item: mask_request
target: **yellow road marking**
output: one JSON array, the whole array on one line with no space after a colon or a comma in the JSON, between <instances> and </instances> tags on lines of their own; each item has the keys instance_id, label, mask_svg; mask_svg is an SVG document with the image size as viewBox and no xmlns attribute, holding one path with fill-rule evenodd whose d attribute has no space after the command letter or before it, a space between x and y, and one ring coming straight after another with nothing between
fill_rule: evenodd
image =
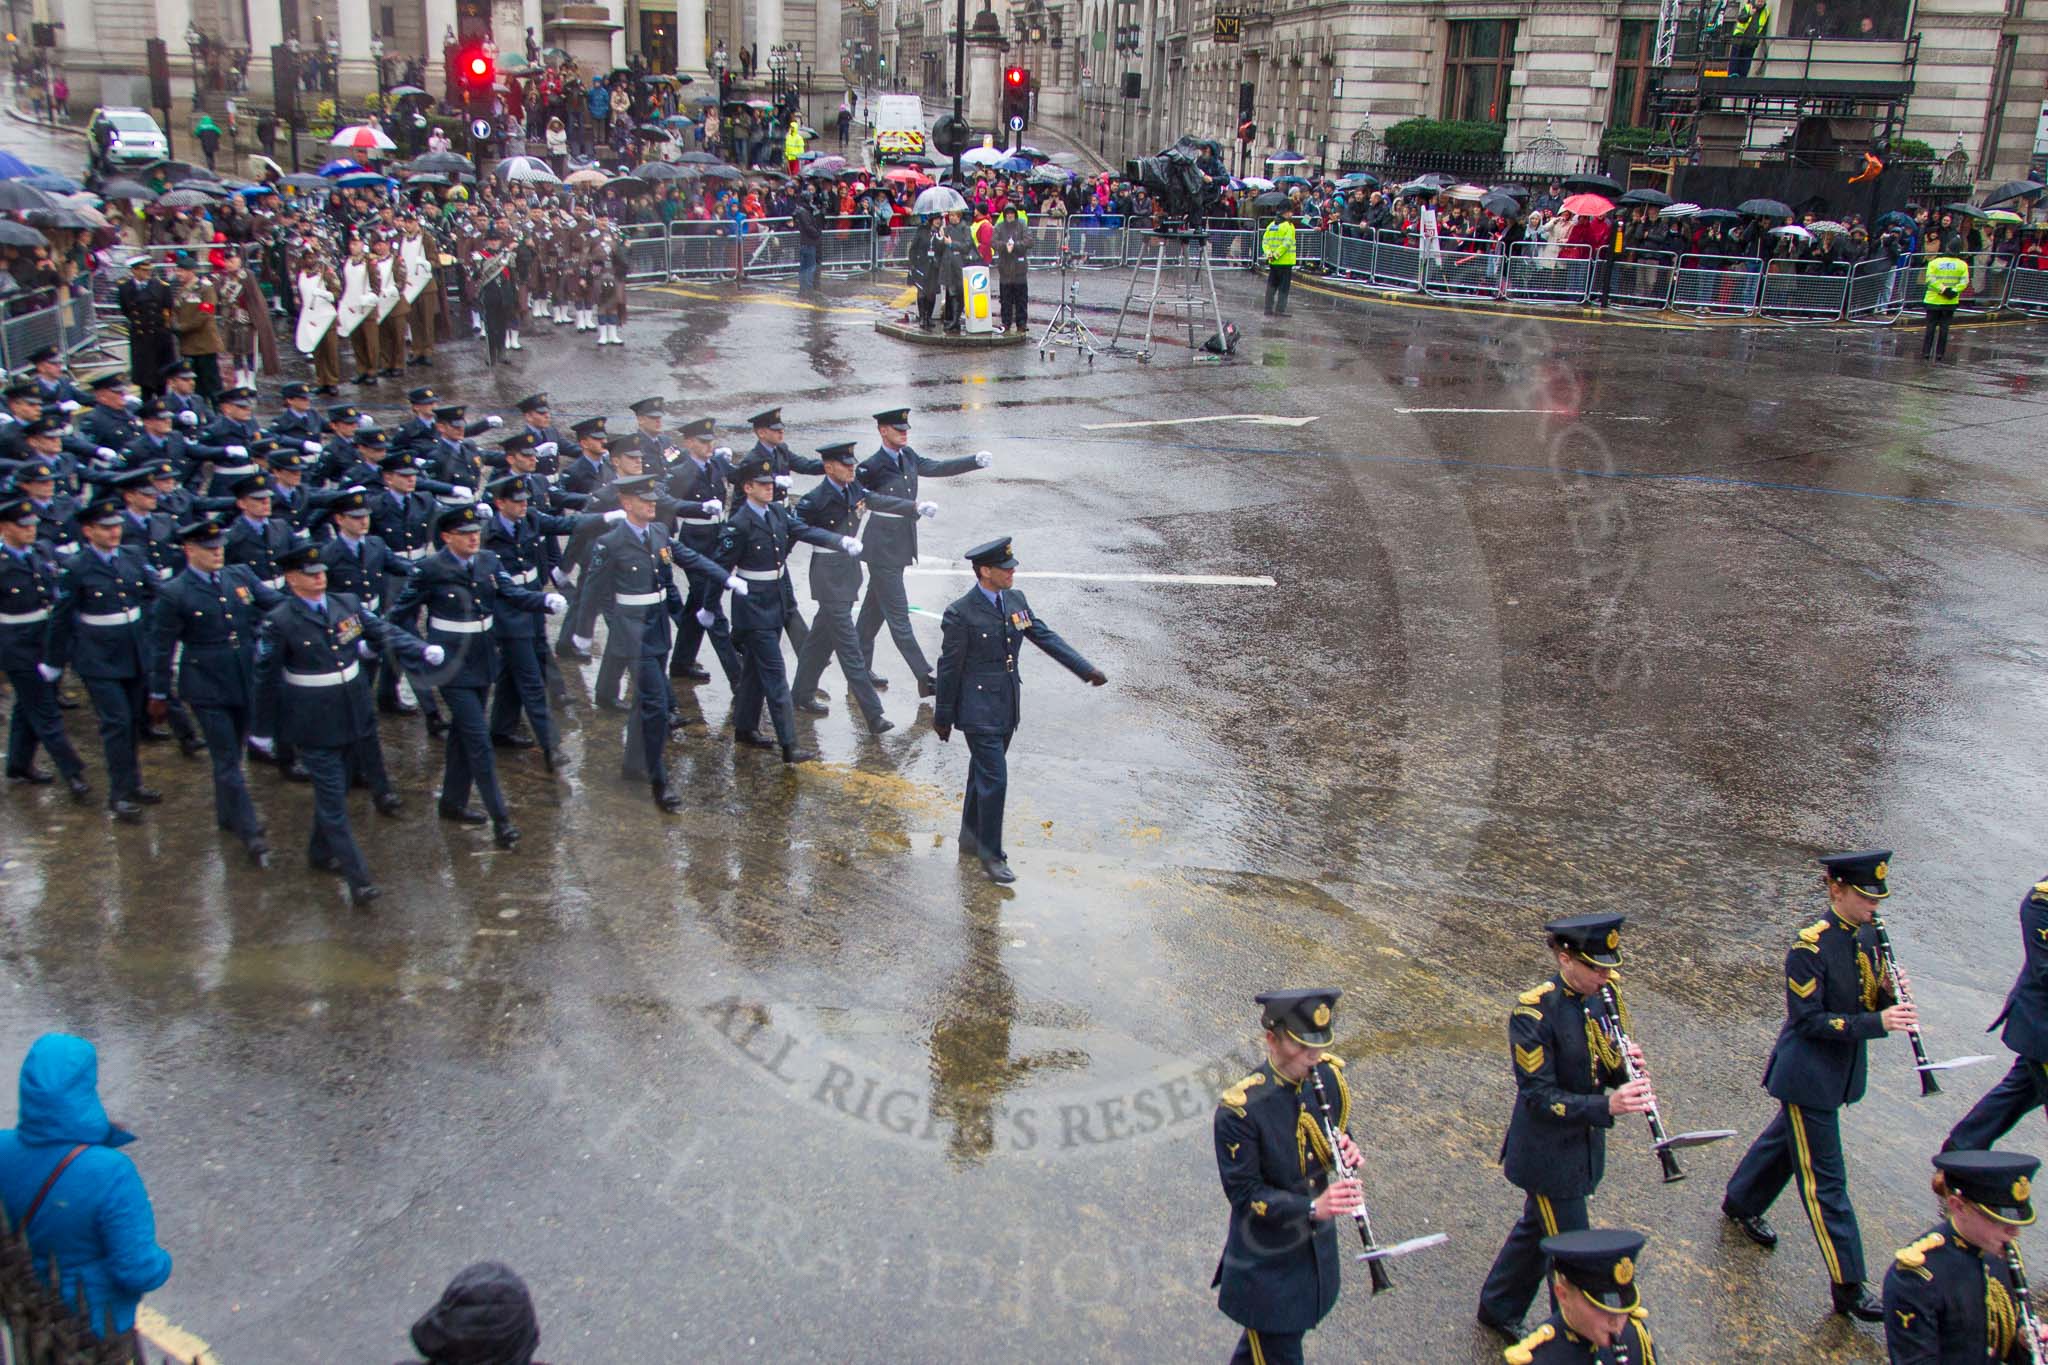
<instances>
[{"instance_id":1,"label":"yellow road marking","mask_svg":"<svg viewBox=\"0 0 2048 1365\"><path fill-rule=\"evenodd\" d=\"M158 1311L144 1303L138 1307L136 1322L138 1328L150 1345L169 1354L173 1359L186 1365L220 1365L219 1358L208 1344L195 1335L171 1323Z\"/></svg>"},{"instance_id":2,"label":"yellow road marking","mask_svg":"<svg viewBox=\"0 0 2048 1365\"><path fill-rule=\"evenodd\" d=\"M917 291L914 286L907 286L891 302L889 306L900 309L908 306L914 302L917 296Z\"/></svg>"},{"instance_id":3,"label":"yellow road marking","mask_svg":"<svg viewBox=\"0 0 2048 1365\"><path fill-rule=\"evenodd\" d=\"M855 315L872 316L873 307L850 307L816 303L762 293L718 293L687 289L677 286L644 286L643 292L663 293L679 297L726 303L759 303L796 310Z\"/></svg>"}]
</instances>

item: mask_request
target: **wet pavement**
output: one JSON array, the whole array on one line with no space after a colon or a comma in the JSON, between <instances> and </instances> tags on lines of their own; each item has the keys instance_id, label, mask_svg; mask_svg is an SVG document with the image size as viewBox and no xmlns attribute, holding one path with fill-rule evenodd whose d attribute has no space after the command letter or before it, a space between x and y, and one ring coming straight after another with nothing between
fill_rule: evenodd
<instances>
[{"instance_id":1,"label":"wet pavement","mask_svg":"<svg viewBox=\"0 0 2048 1365\"><path fill-rule=\"evenodd\" d=\"M1720 1183L1775 1108L1756 1083L1781 1012L1784 947L1823 907L1811 855L1845 845L1895 847L1891 924L1937 1055L1978 1050L2018 959L2012 907L2044 869L2024 846L2040 793L2048 504L2036 467L2048 343L2024 326L1958 332L1951 366L1924 367L1905 332L1618 328L1360 304L1297 288L1293 317L1261 324L1253 280L1227 277L1224 306L1246 331L1236 363L1201 366L1163 342L1153 361L912 349L872 331L894 283L840 282L822 302L710 284L637 294L624 350L540 328L495 372L466 344L444 349L437 381L487 411L544 387L563 422L653 394L728 422L780 401L796 447L873 436L870 412L908 402L923 453L994 452L991 470L929 485L928 556L1012 533L1035 607L1112 678L1095 691L1033 654L1009 792L1014 890L987 886L954 845L965 749L938 741L886 634L878 647L895 734L865 739L831 672L832 716L799 724L826 758L794 771L726 740L723 680L685 695L695 725L670 752L689 807L669 819L616 776L623 728L572 674L566 783L521 753L500 761L525 842L511 855L431 816L440 758L416 721L383 722L404 817L355 816L388 897L364 914L300 864L311 797L265 769L252 778L281 866L256 874L213 829L204 766L156 746L144 766L167 800L135 831L39 790L0 798L0 1018L13 1055L51 1026L97 1039L109 1103L130 1126L177 1272L151 1303L235 1364L396 1358L408 1323L468 1260L504 1258L534 1286L549 1360L1222 1360L1236 1338L1207 1289L1226 1222L1207 1131L1215 1095L1257 1061L1253 991L1289 983L1343 986L1336 1050L1349 1059L1375 1225L1387 1240L1444 1230L1450 1245L1397 1265L1388 1297L1356 1275L1309 1348L1313 1360L1497 1361L1499 1344L1470 1321L1479 1281L1520 1204L1494 1164L1513 1089L1503 1031L1513 994L1546 976L1541 921L1594 908L1629 914L1631 1005L1673 1129L1734 1126L1741 1139L1686 1155L1689 1181L1665 1186L1639 1126L1619 1123L1593 1217L1651 1233L1642 1284L1664 1361L1878 1361L1878 1335L1828 1316L1820 1257L1791 1198L1774 1209L1783 1245L1758 1253L1717 1215ZM1958 1072L1922 1099L1903 1039L1873 1044L1871 1096L1845 1117L1852 1186L1874 1270L1934 1219L1925 1158L2000 1067ZM910 577L921 641L969 580L949 561ZM1088 275L1081 297L1106 335L1124 277ZM88 721L69 724L100 781Z\"/></svg>"}]
</instances>

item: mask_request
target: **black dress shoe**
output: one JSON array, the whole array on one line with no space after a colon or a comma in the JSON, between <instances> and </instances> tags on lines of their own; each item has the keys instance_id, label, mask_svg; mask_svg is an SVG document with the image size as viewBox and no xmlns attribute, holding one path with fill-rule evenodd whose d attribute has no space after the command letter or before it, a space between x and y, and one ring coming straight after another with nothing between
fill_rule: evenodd
<instances>
[{"instance_id":1,"label":"black dress shoe","mask_svg":"<svg viewBox=\"0 0 2048 1365\"><path fill-rule=\"evenodd\" d=\"M158 790L146 787L136 787L130 794L130 799L141 805L156 805L161 803L163 799L162 793Z\"/></svg>"},{"instance_id":2,"label":"black dress shoe","mask_svg":"<svg viewBox=\"0 0 2048 1365\"><path fill-rule=\"evenodd\" d=\"M259 869L268 869L272 864L272 857L271 852L267 844L259 840L251 843L247 846L247 854L252 864Z\"/></svg>"},{"instance_id":3,"label":"black dress shoe","mask_svg":"<svg viewBox=\"0 0 2048 1365\"><path fill-rule=\"evenodd\" d=\"M68 789L74 800L82 803L90 799L91 793L90 785L82 774L75 774L65 779Z\"/></svg>"},{"instance_id":4,"label":"black dress shoe","mask_svg":"<svg viewBox=\"0 0 2048 1365\"><path fill-rule=\"evenodd\" d=\"M1525 1334L1521 1322L1509 1323L1498 1322L1482 1311L1476 1315L1476 1321L1482 1326L1498 1334L1511 1343L1519 1343Z\"/></svg>"},{"instance_id":5,"label":"black dress shoe","mask_svg":"<svg viewBox=\"0 0 2048 1365\"><path fill-rule=\"evenodd\" d=\"M379 703L379 709L383 714L399 716L409 716L417 714L419 709L416 705L402 701L387 703Z\"/></svg>"},{"instance_id":6,"label":"black dress shoe","mask_svg":"<svg viewBox=\"0 0 2048 1365\"><path fill-rule=\"evenodd\" d=\"M332 857L309 854L307 858L308 869L313 871L334 874L338 874L343 870L338 860Z\"/></svg>"},{"instance_id":7,"label":"black dress shoe","mask_svg":"<svg viewBox=\"0 0 2048 1365\"><path fill-rule=\"evenodd\" d=\"M879 736L896 728L894 722L885 717L878 717L869 728L871 736Z\"/></svg>"},{"instance_id":8,"label":"black dress shoe","mask_svg":"<svg viewBox=\"0 0 2048 1365\"><path fill-rule=\"evenodd\" d=\"M1001 885L1009 885L1018 879L1004 858L982 858L982 867L985 874L991 882Z\"/></svg>"},{"instance_id":9,"label":"black dress shoe","mask_svg":"<svg viewBox=\"0 0 2048 1365\"><path fill-rule=\"evenodd\" d=\"M370 883L352 883L349 887L349 896L352 904L359 907L366 906L381 898L383 893L379 887Z\"/></svg>"},{"instance_id":10,"label":"black dress shoe","mask_svg":"<svg viewBox=\"0 0 2048 1365\"><path fill-rule=\"evenodd\" d=\"M141 806L125 798L115 798L109 801L109 810L115 819L132 824L140 824L143 820L143 812Z\"/></svg>"},{"instance_id":11,"label":"black dress shoe","mask_svg":"<svg viewBox=\"0 0 2048 1365\"><path fill-rule=\"evenodd\" d=\"M873 687L878 691L887 691L889 687L889 682L887 678L877 675L870 675L870 681Z\"/></svg>"},{"instance_id":12,"label":"black dress shoe","mask_svg":"<svg viewBox=\"0 0 2048 1365\"><path fill-rule=\"evenodd\" d=\"M54 774L46 770L31 767L26 770L9 770L6 774L6 779L12 782L36 785L46 785L54 782Z\"/></svg>"},{"instance_id":13,"label":"black dress shoe","mask_svg":"<svg viewBox=\"0 0 2048 1365\"><path fill-rule=\"evenodd\" d=\"M557 774L562 768L565 762L564 757L558 749L545 749L541 750L541 758L544 769L550 775Z\"/></svg>"},{"instance_id":14,"label":"black dress shoe","mask_svg":"<svg viewBox=\"0 0 2048 1365\"><path fill-rule=\"evenodd\" d=\"M537 742L529 736L517 732L509 734L501 735L493 734L491 742L494 747L523 750L537 747Z\"/></svg>"},{"instance_id":15,"label":"black dress shoe","mask_svg":"<svg viewBox=\"0 0 2048 1365\"><path fill-rule=\"evenodd\" d=\"M1762 1215L1744 1215L1724 1203L1721 1209L1725 1216L1735 1223L1749 1240L1766 1249L1774 1248L1779 1238L1770 1222Z\"/></svg>"},{"instance_id":16,"label":"black dress shoe","mask_svg":"<svg viewBox=\"0 0 2048 1365\"><path fill-rule=\"evenodd\" d=\"M1831 1285L1833 1310L1836 1314L1849 1316L1863 1322L1877 1322L1885 1320L1886 1314L1880 1301L1869 1293L1865 1285L1860 1283L1844 1285L1837 1283Z\"/></svg>"},{"instance_id":17,"label":"black dress shoe","mask_svg":"<svg viewBox=\"0 0 2048 1365\"><path fill-rule=\"evenodd\" d=\"M830 715L830 709L827 704L808 699L801 699L792 703L796 712L817 717L823 717Z\"/></svg>"},{"instance_id":18,"label":"black dress shoe","mask_svg":"<svg viewBox=\"0 0 2048 1365\"><path fill-rule=\"evenodd\" d=\"M179 743L180 753L187 758L194 758L205 752L206 746L204 740L196 734L190 734L180 738Z\"/></svg>"},{"instance_id":19,"label":"black dress shoe","mask_svg":"<svg viewBox=\"0 0 2048 1365\"><path fill-rule=\"evenodd\" d=\"M515 848L520 841L521 833L517 827L508 823L494 828L494 842L498 848L509 851Z\"/></svg>"},{"instance_id":20,"label":"black dress shoe","mask_svg":"<svg viewBox=\"0 0 2048 1365\"><path fill-rule=\"evenodd\" d=\"M621 701L615 698L599 698L594 702L598 710L610 712L624 712L626 708Z\"/></svg>"},{"instance_id":21,"label":"black dress shoe","mask_svg":"<svg viewBox=\"0 0 2048 1365\"><path fill-rule=\"evenodd\" d=\"M782 750L782 759L785 764L792 765L815 761L820 757L816 751L802 748L798 746L785 746Z\"/></svg>"},{"instance_id":22,"label":"black dress shoe","mask_svg":"<svg viewBox=\"0 0 2048 1365\"><path fill-rule=\"evenodd\" d=\"M672 813L679 812L683 806L683 800L666 783L656 782L651 784L654 802L662 811Z\"/></svg>"},{"instance_id":23,"label":"black dress shoe","mask_svg":"<svg viewBox=\"0 0 2048 1365\"><path fill-rule=\"evenodd\" d=\"M437 803L437 812L442 819L468 826L478 826L488 823L488 817L481 811L474 807L457 807L442 803Z\"/></svg>"},{"instance_id":24,"label":"black dress shoe","mask_svg":"<svg viewBox=\"0 0 2048 1365\"><path fill-rule=\"evenodd\" d=\"M396 816L403 808L403 797L395 791L388 791L373 796L373 805L378 813L387 817Z\"/></svg>"},{"instance_id":25,"label":"black dress shoe","mask_svg":"<svg viewBox=\"0 0 2048 1365\"><path fill-rule=\"evenodd\" d=\"M768 749L777 747L775 741L766 738L753 731L736 731L734 737L736 742L742 745L755 748Z\"/></svg>"},{"instance_id":26,"label":"black dress shoe","mask_svg":"<svg viewBox=\"0 0 2048 1365\"><path fill-rule=\"evenodd\" d=\"M931 698L936 696L937 691L935 679L928 676L919 679L917 690L920 698Z\"/></svg>"},{"instance_id":27,"label":"black dress shoe","mask_svg":"<svg viewBox=\"0 0 2048 1365\"><path fill-rule=\"evenodd\" d=\"M672 671L671 676L678 679L696 683L710 682L712 676L708 670L700 666L694 665L688 665Z\"/></svg>"},{"instance_id":28,"label":"black dress shoe","mask_svg":"<svg viewBox=\"0 0 2048 1365\"><path fill-rule=\"evenodd\" d=\"M283 776L285 780L297 783L311 783L311 774L295 756L283 769Z\"/></svg>"},{"instance_id":29,"label":"black dress shoe","mask_svg":"<svg viewBox=\"0 0 2048 1365\"><path fill-rule=\"evenodd\" d=\"M430 739L442 739L447 735L449 727L446 718L438 712L428 712L426 719L426 729Z\"/></svg>"},{"instance_id":30,"label":"black dress shoe","mask_svg":"<svg viewBox=\"0 0 2048 1365\"><path fill-rule=\"evenodd\" d=\"M588 651L579 648L565 641L557 644L555 652L559 659L571 659L581 662L589 662L594 656Z\"/></svg>"}]
</instances>

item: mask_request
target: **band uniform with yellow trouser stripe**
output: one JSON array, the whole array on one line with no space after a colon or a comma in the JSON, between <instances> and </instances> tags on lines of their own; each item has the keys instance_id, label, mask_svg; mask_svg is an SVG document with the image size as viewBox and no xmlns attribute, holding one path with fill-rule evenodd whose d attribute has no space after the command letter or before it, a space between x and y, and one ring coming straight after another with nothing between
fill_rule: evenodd
<instances>
[{"instance_id":1,"label":"band uniform with yellow trouser stripe","mask_svg":"<svg viewBox=\"0 0 2048 1365\"><path fill-rule=\"evenodd\" d=\"M1295 1365L1303 1360L1303 1336L1325 1317L1337 1301L1341 1273L1337 1221L1364 1206L1360 1181L1331 1178L1338 1164L1355 1167L1361 1162L1356 1146L1342 1131L1349 1117L1350 1097L1341 1060L1322 1051L1332 1040L1332 1017L1340 989L1320 988L1260 993L1267 1062L1221 1095L1213 1126L1217 1166L1230 1211L1227 1241L1213 1279L1222 1313L1243 1328L1231 1365ZM1330 1152L1314 1086L1319 1079L1333 1097L1340 1152Z\"/></svg>"},{"instance_id":2,"label":"band uniform with yellow trouser stripe","mask_svg":"<svg viewBox=\"0 0 2048 1365\"><path fill-rule=\"evenodd\" d=\"M1508 1036L1517 1095L1500 1156L1506 1178L1525 1193L1524 1209L1493 1262L1480 1296L1477 1319L1510 1340L1522 1335L1520 1324L1547 1272L1542 1239L1587 1227L1587 1200L1604 1174L1606 1134L1618 1114L1647 1112L1654 1100L1647 1074L1630 1081L1624 1059L1603 1023L1606 1008L1600 988L1614 984L1623 915L1595 914L1559 919L1544 925L1557 970L1549 980L1521 994L1509 1017Z\"/></svg>"},{"instance_id":3,"label":"band uniform with yellow trouser stripe","mask_svg":"<svg viewBox=\"0 0 2048 1365\"><path fill-rule=\"evenodd\" d=\"M1949 1133L1942 1150L1988 1149L2029 1113L2048 1104L2048 879L2035 884L2022 899L2019 912L2024 961L2002 1009L1986 1031L2004 1026L2000 1038L2016 1055L2008 1074L1980 1100Z\"/></svg>"},{"instance_id":4,"label":"band uniform with yellow trouser stripe","mask_svg":"<svg viewBox=\"0 0 2048 1365\"><path fill-rule=\"evenodd\" d=\"M1657 1358L1637 1285L1645 1238L1640 1234L1620 1229L1589 1228L1544 1238L1538 1247L1551 1264L1551 1286L1555 1307L1549 1319L1502 1353L1507 1365L1656 1365Z\"/></svg>"},{"instance_id":5,"label":"band uniform with yellow trouser stripe","mask_svg":"<svg viewBox=\"0 0 2048 1365\"><path fill-rule=\"evenodd\" d=\"M1872 923L1878 901L1888 895L1889 849L1821 856L1829 914L1801 930L1785 961L1787 1015L1765 1071L1762 1083L1782 1109L1755 1141L1728 1180L1722 1210L1756 1244L1773 1248L1778 1236L1764 1216L1789 1181L1795 1181L1830 1280L1834 1312L1877 1322L1884 1311L1865 1286L1859 1226L1848 1194L1839 1123L1839 1108L1862 1099L1866 1086L1866 1046L1869 1040L1918 1025L1912 1004L1899 1001Z\"/></svg>"},{"instance_id":6,"label":"band uniform with yellow trouser stripe","mask_svg":"<svg viewBox=\"0 0 2048 1365\"><path fill-rule=\"evenodd\" d=\"M1888 1359L1894 1365L1962 1365L1985 1362L2038 1362L2048 1357L2030 1302L2024 1267L2017 1242L2019 1230L2035 1222L2030 1185L2040 1166L2039 1159L2023 1153L1971 1150L1942 1153L1934 1158L1933 1188L1946 1216L1924 1236L1898 1251L1882 1285Z\"/></svg>"}]
</instances>

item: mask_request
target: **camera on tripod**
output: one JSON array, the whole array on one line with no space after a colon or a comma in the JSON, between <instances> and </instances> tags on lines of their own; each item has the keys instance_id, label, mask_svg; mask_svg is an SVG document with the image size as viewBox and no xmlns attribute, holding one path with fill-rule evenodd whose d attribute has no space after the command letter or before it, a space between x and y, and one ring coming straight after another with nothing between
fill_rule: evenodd
<instances>
[{"instance_id":1,"label":"camera on tripod","mask_svg":"<svg viewBox=\"0 0 2048 1365\"><path fill-rule=\"evenodd\" d=\"M1223 185L1205 176L1198 163L1205 148L1205 143L1186 135L1156 156L1130 159L1125 166L1125 178L1150 193L1159 207L1157 232L1171 236L1203 236L1202 222L1208 217L1220 214Z\"/></svg>"}]
</instances>

